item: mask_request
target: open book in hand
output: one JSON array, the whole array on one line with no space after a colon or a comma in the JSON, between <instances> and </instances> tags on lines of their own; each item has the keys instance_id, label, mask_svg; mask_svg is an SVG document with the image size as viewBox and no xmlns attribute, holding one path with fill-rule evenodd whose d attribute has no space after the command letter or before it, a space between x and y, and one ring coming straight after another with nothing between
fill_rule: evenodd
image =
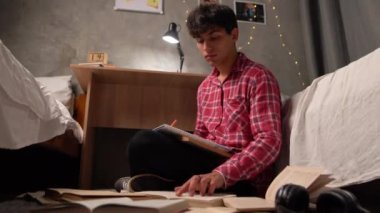
<instances>
[{"instance_id":1,"label":"open book in hand","mask_svg":"<svg viewBox=\"0 0 380 213\"><path fill-rule=\"evenodd\" d=\"M74 201L65 204L49 206L37 209L32 212L63 212L88 213L95 212L93 213L118 212L127 212L131 213L135 212L142 213L166 213L181 212L189 208L188 203L184 200L143 200L135 201L127 197L120 197L116 198L109 198L95 199Z\"/></svg>"},{"instance_id":2,"label":"open book in hand","mask_svg":"<svg viewBox=\"0 0 380 213\"><path fill-rule=\"evenodd\" d=\"M179 137L181 141L197 146L215 153L226 157L230 157L232 154L234 150L233 148L221 145L214 142L206 139L194 134L192 134L183 130L177 128L167 124L163 124L159 126L152 130L157 131L175 135Z\"/></svg>"},{"instance_id":3,"label":"open book in hand","mask_svg":"<svg viewBox=\"0 0 380 213\"><path fill-rule=\"evenodd\" d=\"M295 166L287 166L284 170L280 172L272 182L268 188L265 195L265 199L258 197L235 197L225 198L223 199L225 207L230 207L235 209L238 211L270 211L275 209L275 199L277 191L285 184L293 184L305 187L310 194L317 191L333 180L323 169L318 168Z\"/></svg>"}]
</instances>

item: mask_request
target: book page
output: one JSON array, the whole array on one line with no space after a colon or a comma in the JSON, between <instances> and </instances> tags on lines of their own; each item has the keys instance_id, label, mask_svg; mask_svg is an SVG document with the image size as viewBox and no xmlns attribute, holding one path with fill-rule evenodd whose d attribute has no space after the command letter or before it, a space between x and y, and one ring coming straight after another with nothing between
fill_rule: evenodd
<instances>
[{"instance_id":1,"label":"book page","mask_svg":"<svg viewBox=\"0 0 380 213\"><path fill-rule=\"evenodd\" d=\"M196 207L192 207L185 212L187 213L235 213L237 212L236 209L228 207L210 207L202 208Z\"/></svg>"},{"instance_id":2,"label":"book page","mask_svg":"<svg viewBox=\"0 0 380 213\"><path fill-rule=\"evenodd\" d=\"M187 141L194 145L199 146L206 149L222 155L228 157L230 157L233 150L233 148L232 148L218 144L214 142L201 137L197 135L192 134L183 130L176 128L167 124L163 124L153 129L155 131L159 131L173 134L184 137L185 138L185 142Z\"/></svg>"},{"instance_id":3,"label":"book page","mask_svg":"<svg viewBox=\"0 0 380 213\"><path fill-rule=\"evenodd\" d=\"M305 167L292 166L288 166L278 175L277 175L268 188L265 197L268 200L275 201L275 197L277 192L280 187L286 184L294 184L302 186L306 188L307 189L318 179L323 172L323 170L319 168Z\"/></svg>"},{"instance_id":4,"label":"book page","mask_svg":"<svg viewBox=\"0 0 380 213\"><path fill-rule=\"evenodd\" d=\"M310 186L309 186L308 190L310 193L314 193L313 192L318 190L323 187L324 187L329 183L335 179L331 177L331 174L321 174L315 182Z\"/></svg>"},{"instance_id":5,"label":"book page","mask_svg":"<svg viewBox=\"0 0 380 213\"><path fill-rule=\"evenodd\" d=\"M232 197L228 198L224 198L223 200L226 207L234 208L235 209L242 212L261 211L270 211L275 209L275 202L270 200L268 200L258 197Z\"/></svg>"},{"instance_id":6,"label":"book page","mask_svg":"<svg viewBox=\"0 0 380 213\"><path fill-rule=\"evenodd\" d=\"M92 211L96 208L100 206L109 204L116 205L125 205L130 202L132 202L131 198L123 197L121 198L111 198L95 199L87 200L73 201L70 203L78 204L85 207L90 210Z\"/></svg>"},{"instance_id":7,"label":"book page","mask_svg":"<svg viewBox=\"0 0 380 213\"><path fill-rule=\"evenodd\" d=\"M139 208L162 209L166 209L165 213L166 212L179 212L188 208L188 204L183 200L177 199L179 200L146 200L134 201L126 197L120 198L112 198L96 199L77 201L72 202L72 203L81 205L92 211L97 210L101 208L108 208L106 207L112 208L112 206L124 207L126 209L130 207Z\"/></svg>"},{"instance_id":8,"label":"book page","mask_svg":"<svg viewBox=\"0 0 380 213\"><path fill-rule=\"evenodd\" d=\"M50 188L45 191L45 197L46 197L54 199L73 200L80 200L88 198L92 198L113 197L129 197L135 199L143 198L145 196L125 191L119 193L112 189L106 190L108 189L100 190L85 190L81 189L59 188Z\"/></svg>"},{"instance_id":9,"label":"book page","mask_svg":"<svg viewBox=\"0 0 380 213\"><path fill-rule=\"evenodd\" d=\"M192 196L188 195L188 193L181 194L183 195L181 196L177 196L174 191L140 191L142 192L137 192L135 193L144 195L148 196L151 195L160 196L164 197L168 199L183 199L187 201L191 207L202 207L219 206L223 206L223 198L230 197L234 197L237 195L231 194L214 194L210 196L207 195L203 196L199 195L201 194L196 194Z\"/></svg>"}]
</instances>

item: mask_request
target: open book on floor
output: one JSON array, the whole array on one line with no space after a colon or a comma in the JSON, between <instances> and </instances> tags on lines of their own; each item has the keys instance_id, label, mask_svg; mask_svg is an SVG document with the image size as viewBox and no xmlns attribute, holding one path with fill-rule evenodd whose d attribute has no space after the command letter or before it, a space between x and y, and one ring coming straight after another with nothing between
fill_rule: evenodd
<instances>
[{"instance_id":1,"label":"open book on floor","mask_svg":"<svg viewBox=\"0 0 380 213\"><path fill-rule=\"evenodd\" d=\"M186 200L190 207L217 207L224 206L223 198L227 198L232 197L236 197L236 195L232 194L226 194L218 193L208 196L209 195L201 196L200 194L196 194L192 196L190 196L186 193L185 193L181 196L177 196L174 191L143 191L139 192L135 192L135 194L139 194L147 196L149 195L154 196L160 197L172 200L178 199L182 199Z\"/></svg>"},{"instance_id":2,"label":"open book on floor","mask_svg":"<svg viewBox=\"0 0 380 213\"><path fill-rule=\"evenodd\" d=\"M199 136L185 131L172 126L167 124L163 124L159 126L152 130L157 131L175 135L179 137L180 137L181 141L197 146L215 153L226 157L230 157L231 156L234 149L226 146L221 145L209 140L203 138Z\"/></svg>"},{"instance_id":3,"label":"open book on floor","mask_svg":"<svg viewBox=\"0 0 380 213\"><path fill-rule=\"evenodd\" d=\"M93 199L87 200L73 201L69 203L58 205L47 206L33 210L32 212L50 212L85 213L100 213L111 212L116 213L120 212L137 213L165 213L182 212L190 207L185 200L167 200L169 199L161 200L141 200L135 201L127 197L120 197L118 198L111 198Z\"/></svg>"},{"instance_id":4,"label":"open book on floor","mask_svg":"<svg viewBox=\"0 0 380 213\"><path fill-rule=\"evenodd\" d=\"M102 198L123 197L127 197L133 200L159 199L163 199L162 198L161 196L150 195L138 194L124 191L119 193L112 189L92 190L79 189L63 188L50 188L45 190L45 194L44 197L47 198L58 201L71 201Z\"/></svg>"},{"instance_id":5,"label":"open book on floor","mask_svg":"<svg viewBox=\"0 0 380 213\"><path fill-rule=\"evenodd\" d=\"M265 199L258 197L237 197L225 198L223 199L225 207L230 207L235 209L238 211L270 211L275 209L275 200L276 194L280 187L286 184L293 184L302 186L306 188L310 194L320 189L333 180L323 169L317 168L306 167L296 166L287 166L284 170L280 172L272 182L268 188L265 195Z\"/></svg>"},{"instance_id":6,"label":"open book on floor","mask_svg":"<svg viewBox=\"0 0 380 213\"><path fill-rule=\"evenodd\" d=\"M175 191L149 191L133 192L121 191L120 193L110 189L100 190L87 190L79 189L57 188L52 188L45 190L45 198L47 198L58 201L74 202L84 200L96 199L103 198L109 198L126 197L132 200L138 201L143 200L155 200L159 199L166 200L177 200L179 199L184 200L192 207L204 207L219 206L223 206L223 198L230 197L234 197L234 194L215 194L211 196L199 196L201 195L188 196L186 193L181 196L176 196Z\"/></svg>"}]
</instances>

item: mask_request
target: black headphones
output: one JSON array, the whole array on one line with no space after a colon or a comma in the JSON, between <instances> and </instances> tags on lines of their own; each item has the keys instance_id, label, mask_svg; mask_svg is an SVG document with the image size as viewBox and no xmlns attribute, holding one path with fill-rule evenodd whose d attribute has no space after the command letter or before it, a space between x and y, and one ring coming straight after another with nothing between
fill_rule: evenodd
<instances>
[{"instance_id":1,"label":"black headphones","mask_svg":"<svg viewBox=\"0 0 380 213\"><path fill-rule=\"evenodd\" d=\"M316 207L317 213L371 213L362 207L355 196L351 193L345 190L339 189L332 189L327 191L322 192L318 197L316 203ZM275 200L276 210L277 213L305 213L309 211L309 194L306 188L299 185L291 184L285 184L277 191Z\"/></svg>"},{"instance_id":2,"label":"black headphones","mask_svg":"<svg viewBox=\"0 0 380 213\"><path fill-rule=\"evenodd\" d=\"M320 213L369 213L369 211L363 208L360 204L355 196L351 193L345 190L339 189L334 189L327 191L323 192L318 196L317 201L317 212Z\"/></svg>"},{"instance_id":3,"label":"black headphones","mask_svg":"<svg viewBox=\"0 0 380 213\"><path fill-rule=\"evenodd\" d=\"M303 186L292 184L285 184L278 189L275 200L276 208L277 213L304 213L308 212L309 206L309 195L307 190Z\"/></svg>"}]
</instances>

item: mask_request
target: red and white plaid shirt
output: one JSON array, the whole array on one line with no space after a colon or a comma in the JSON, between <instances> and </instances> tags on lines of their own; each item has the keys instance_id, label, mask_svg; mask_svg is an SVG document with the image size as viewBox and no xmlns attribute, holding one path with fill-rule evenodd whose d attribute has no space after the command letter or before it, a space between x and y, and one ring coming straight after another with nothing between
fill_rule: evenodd
<instances>
[{"instance_id":1,"label":"red and white plaid shirt","mask_svg":"<svg viewBox=\"0 0 380 213\"><path fill-rule=\"evenodd\" d=\"M230 74L222 84L218 79L219 72L215 67L212 72L199 86L197 100L198 108L195 134L211 140L223 145L239 149L242 151L237 152L224 163L214 170L224 175L225 181L225 186L228 187L242 180L253 180L269 166L273 163L278 155L281 144L281 103L279 86L273 74L263 66L250 60L242 53L238 53L238 56Z\"/></svg>"}]
</instances>

